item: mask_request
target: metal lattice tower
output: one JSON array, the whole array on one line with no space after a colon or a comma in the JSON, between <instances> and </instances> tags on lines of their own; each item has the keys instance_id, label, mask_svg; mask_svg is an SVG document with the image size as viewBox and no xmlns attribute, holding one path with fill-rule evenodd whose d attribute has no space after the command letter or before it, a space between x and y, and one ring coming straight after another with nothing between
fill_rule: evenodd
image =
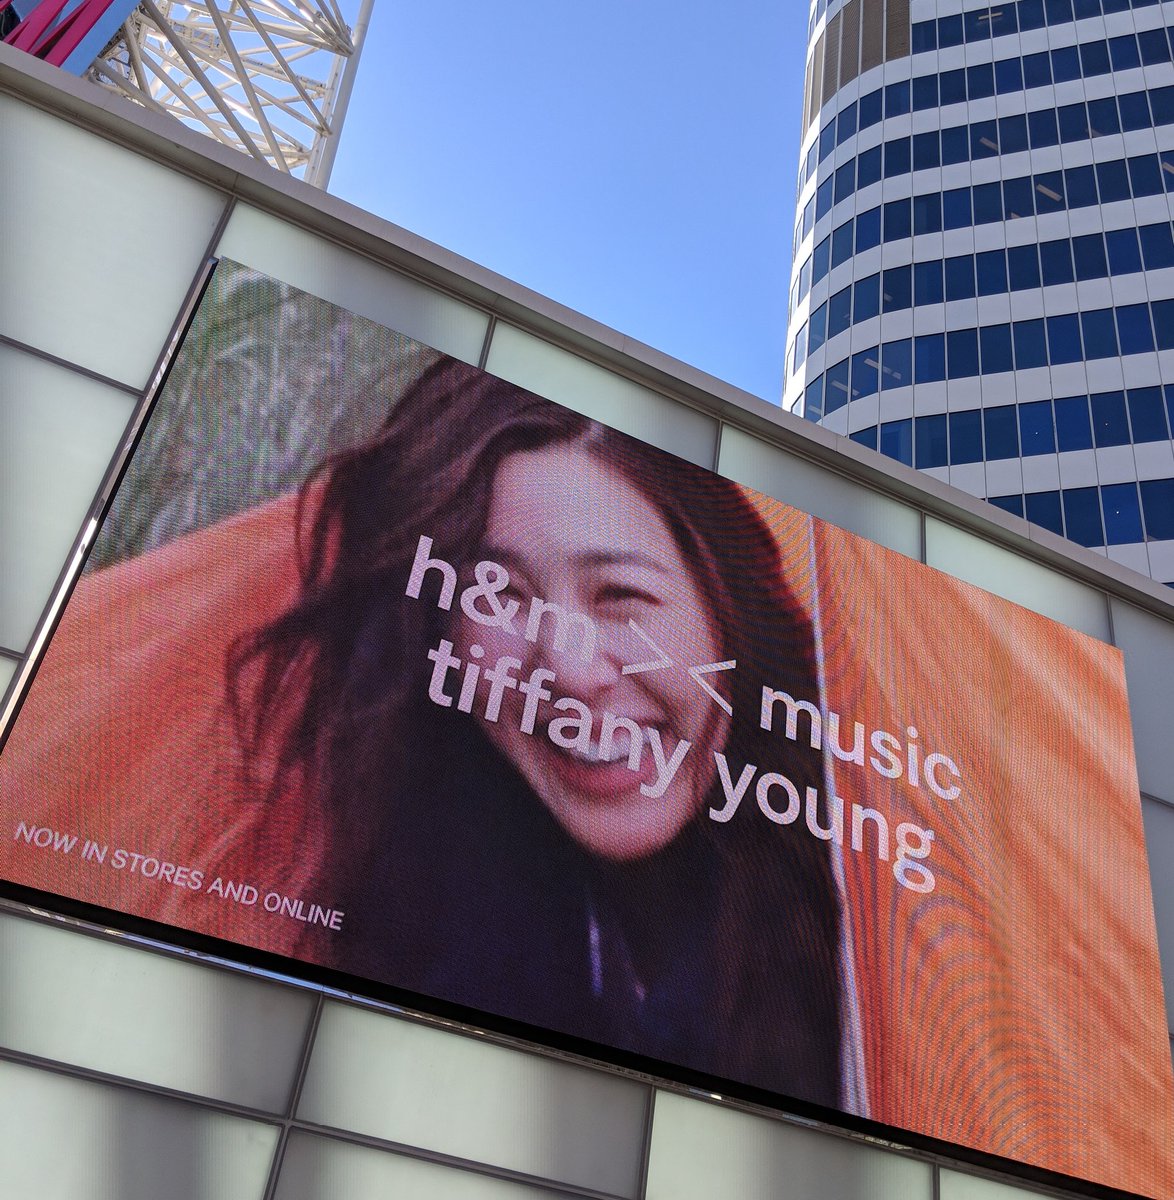
<instances>
[{"instance_id":1,"label":"metal lattice tower","mask_svg":"<svg viewBox=\"0 0 1174 1200\"><path fill-rule=\"evenodd\" d=\"M348 26L336 0L187 0L121 0L5 0L0 6L20 18L20 25L10 26L3 40L114 90L149 109L167 113L221 142L322 188L327 184L373 2L364 0L353 28Z\"/></svg>"}]
</instances>

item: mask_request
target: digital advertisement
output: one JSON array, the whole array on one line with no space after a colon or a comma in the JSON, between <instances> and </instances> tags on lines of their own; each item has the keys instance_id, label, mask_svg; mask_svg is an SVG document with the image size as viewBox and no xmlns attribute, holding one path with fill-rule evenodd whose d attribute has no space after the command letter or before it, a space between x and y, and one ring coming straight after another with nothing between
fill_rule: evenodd
<instances>
[{"instance_id":1,"label":"digital advertisement","mask_svg":"<svg viewBox=\"0 0 1174 1200\"><path fill-rule=\"evenodd\" d=\"M1098 1185L1158 1198L1174 1193L1174 1088L1123 666L1120 651L680 459L227 259L217 267L0 754L0 879L170 926L525 1026L772 1095Z\"/></svg>"}]
</instances>

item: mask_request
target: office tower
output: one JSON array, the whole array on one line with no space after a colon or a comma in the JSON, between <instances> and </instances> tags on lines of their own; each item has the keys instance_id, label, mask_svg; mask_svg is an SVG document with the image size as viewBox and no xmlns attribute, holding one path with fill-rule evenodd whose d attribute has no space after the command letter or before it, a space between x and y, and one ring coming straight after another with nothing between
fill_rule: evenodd
<instances>
[{"instance_id":1,"label":"office tower","mask_svg":"<svg viewBox=\"0 0 1174 1200\"><path fill-rule=\"evenodd\" d=\"M818 0L811 12L784 405L809 418L1165 582L1174 581L1174 243L1170 194L1174 191L1174 6L1147 0L1033 0L977 7L954 0Z\"/></svg>"}]
</instances>

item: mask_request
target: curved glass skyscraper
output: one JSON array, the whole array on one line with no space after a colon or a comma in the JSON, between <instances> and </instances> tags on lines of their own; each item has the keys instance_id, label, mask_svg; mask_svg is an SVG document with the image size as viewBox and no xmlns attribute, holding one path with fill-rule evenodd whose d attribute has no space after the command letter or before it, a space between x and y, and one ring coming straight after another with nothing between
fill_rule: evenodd
<instances>
[{"instance_id":1,"label":"curved glass skyscraper","mask_svg":"<svg viewBox=\"0 0 1174 1200\"><path fill-rule=\"evenodd\" d=\"M1174 5L1145 0L1023 0L977 6L957 0L817 0L811 10L784 406L1164 582L1174 582Z\"/></svg>"}]
</instances>

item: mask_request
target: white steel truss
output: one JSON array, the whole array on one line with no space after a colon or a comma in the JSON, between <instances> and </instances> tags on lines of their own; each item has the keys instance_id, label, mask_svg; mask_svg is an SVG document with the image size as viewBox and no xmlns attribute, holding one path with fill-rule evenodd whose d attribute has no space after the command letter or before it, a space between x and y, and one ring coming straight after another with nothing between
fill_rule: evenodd
<instances>
[{"instance_id":1,"label":"white steel truss","mask_svg":"<svg viewBox=\"0 0 1174 1200\"><path fill-rule=\"evenodd\" d=\"M324 188L327 184L373 0L364 0L354 27L349 29L336 0L142 0L88 72L90 77L147 107L167 113L223 143Z\"/></svg>"}]
</instances>

